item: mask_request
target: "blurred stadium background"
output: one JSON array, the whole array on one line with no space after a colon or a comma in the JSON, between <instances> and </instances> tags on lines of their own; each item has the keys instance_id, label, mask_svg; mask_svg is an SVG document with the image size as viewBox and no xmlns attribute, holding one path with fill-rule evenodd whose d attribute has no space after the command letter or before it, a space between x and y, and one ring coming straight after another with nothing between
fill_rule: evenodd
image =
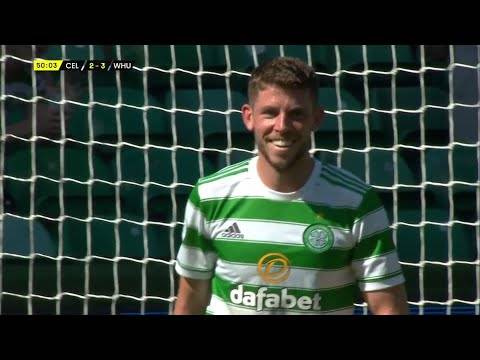
<instances>
[{"instance_id":1,"label":"blurred stadium background","mask_svg":"<svg viewBox=\"0 0 480 360\"><path fill-rule=\"evenodd\" d=\"M176 288L173 266L180 239L186 198L197 178L253 155L253 141L242 125L239 109L245 101L250 70L263 61L279 55L299 57L315 67L321 86L319 101L328 112L325 124L312 139L312 153L322 161L338 164L373 185L381 195L388 212L407 282L409 303L413 314L480 314L480 296L479 83L480 50L478 46L351 45L69 45L29 46L1 45L1 135L0 162L3 204L0 210L0 314L167 314L171 310ZM32 72L33 58L86 60L119 59L134 61L134 70L119 72ZM63 124L56 137L18 135L12 126L26 120L40 103L49 104L60 111ZM367 313L359 297L355 313ZM67 89L73 84L74 94Z\"/></svg>"}]
</instances>

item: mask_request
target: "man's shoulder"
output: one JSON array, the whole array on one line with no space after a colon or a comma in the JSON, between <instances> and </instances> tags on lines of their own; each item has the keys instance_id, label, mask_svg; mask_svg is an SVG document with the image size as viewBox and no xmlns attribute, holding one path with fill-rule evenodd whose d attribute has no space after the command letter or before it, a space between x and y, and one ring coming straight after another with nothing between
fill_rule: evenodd
<instances>
[{"instance_id":1,"label":"man's shoulder","mask_svg":"<svg viewBox=\"0 0 480 360\"><path fill-rule=\"evenodd\" d=\"M339 167L333 164L327 163L322 163L322 169L327 172L331 173L333 175L337 176L342 177L351 181L354 181L363 185L366 186L370 187L370 185L368 184L362 179L361 178L350 171L344 168Z\"/></svg>"},{"instance_id":2,"label":"man's shoulder","mask_svg":"<svg viewBox=\"0 0 480 360\"><path fill-rule=\"evenodd\" d=\"M339 167L332 164L322 163L322 167L320 177L331 185L349 192L353 192L359 195L364 195L373 188L362 179L351 172L345 169Z\"/></svg>"},{"instance_id":3,"label":"man's shoulder","mask_svg":"<svg viewBox=\"0 0 480 360\"><path fill-rule=\"evenodd\" d=\"M247 178L248 176L249 164L252 159L248 159L243 161L227 166L213 173L203 177L198 180L196 186L199 191L207 189L212 189L214 192L220 188L230 187Z\"/></svg>"}]
</instances>

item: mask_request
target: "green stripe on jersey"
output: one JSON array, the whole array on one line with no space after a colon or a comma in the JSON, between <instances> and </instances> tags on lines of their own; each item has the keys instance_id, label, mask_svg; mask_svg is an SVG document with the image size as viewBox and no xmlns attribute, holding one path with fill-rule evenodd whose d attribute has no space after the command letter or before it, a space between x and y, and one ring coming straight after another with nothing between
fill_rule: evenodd
<instances>
[{"instance_id":1,"label":"green stripe on jersey","mask_svg":"<svg viewBox=\"0 0 480 360\"><path fill-rule=\"evenodd\" d=\"M383 205L378 195L373 188L370 188L365 194L361 203L357 211L356 218L358 219L363 217L368 214L378 210L378 208L383 207Z\"/></svg>"},{"instance_id":2,"label":"green stripe on jersey","mask_svg":"<svg viewBox=\"0 0 480 360\"><path fill-rule=\"evenodd\" d=\"M314 253L303 246L295 246L283 244L277 244L257 242L247 242L243 240L223 240L215 239L214 245L219 257L223 260L229 262L256 265L263 256L268 253L280 253L286 256L290 261L290 267L295 268L322 269L329 270L340 269L349 265L352 257L352 250L347 250L331 249L323 253Z\"/></svg>"},{"instance_id":3,"label":"green stripe on jersey","mask_svg":"<svg viewBox=\"0 0 480 360\"><path fill-rule=\"evenodd\" d=\"M384 280L398 276L402 274L402 270L398 270L398 271L385 275L378 276L366 278L364 279L359 279L356 281L364 283L367 282L379 282L382 280Z\"/></svg>"},{"instance_id":4,"label":"green stripe on jersey","mask_svg":"<svg viewBox=\"0 0 480 360\"><path fill-rule=\"evenodd\" d=\"M391 237L391 229L387 229L384 231L376 234L361 240L354 250L353 255L353 260L357 260L364 259L376 256L380 256L395 250L395 246Z\"/></svg>"},{"instance_id":5,"label":"green stripe on jersey","mask_svg":"<svg viewBox=\"0 0 480 360\"><path fill-rule=\"evenodd\" d=\"M228 172L236 169L245 165L249 163L251 159L249 159L227 166L212 174L211 175L211 176Z\"/></svg>"},{"instance_id":6,"label":"green stripe on jersey","mask_svg":"<svg viewBox=\"0 0 480 360\"><path fill-rule=\"evenodd\" d=\"M292 288L288 288L287 295L294 296L297 300L303 297L307 297L313 300L312 306L316 298L320 308L318 311L326 311L339 310L353 305L355 297L356 284L349 284L349 285L327 290L316 290ZM239 284L231 283L215 275L212 282L212 293L217 296L232 304L231 291L237 289L236 295L240 298L241 295L238 289ZM279 286L267 286L264 294L273 294L280 295L285 287ZM257 295L259 288L266 286L260 286L243 284L243 296L245 296L245 292L252 292ZM297 305L288 310L306 311ZM263 303L262 310L270 310ZM257 303L255 307L250 307L253 311L257 311ZM262 302L265 303L265 297ZM258 298L255 298L256 303ZM309 311L316 311L312 309Z\"/></svg>"},{"instance_id":7,"label":"green stripe on jersey","mask_svg":"<svg viewBox=\"0 0 480 360\"><path fill-rule=\"evenodd\" d=\"M237 198L233 199L223 198L217 199L208 199L201 202L202 211L205 215L207 222L228 218L251 220L276 221L289 223L308 224L318 223L331 226L343 228L350 228L352 224L355 213L355 209L341 208L335 208L327 206L301 202L253 198Z\"/></svg>"},{"instance_id":8,"label":"green stripe on jersey","mask_svg":"<svg viewBox=\"0 0 480 360\"><path fill-rule=\"evenodd\" d=\"M195 229L190 227L187 227L187 228L184 240L183 239L183 244L189 246L198 248L203 251L206 252L210 252L214 251L214 247L212 246L212 242L210 239L206 238Z\"/></svg>"},{"instance_id":9,"label":"green stripe on jersey","mask_svg":"<svg viewBox=\"0 0 480 360\"><path fill-rule=\"evenodd\" d=\"M188 200L190 201L193 206L199 210L200 204L200 199L198 191L198 185L196 185L192 190L190 193Z\"/></svg>"}]
</instances>

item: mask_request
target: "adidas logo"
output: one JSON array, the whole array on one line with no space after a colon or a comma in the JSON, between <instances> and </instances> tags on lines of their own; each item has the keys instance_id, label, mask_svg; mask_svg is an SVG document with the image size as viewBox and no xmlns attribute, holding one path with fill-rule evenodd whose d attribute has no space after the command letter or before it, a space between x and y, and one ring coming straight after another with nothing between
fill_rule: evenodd
<instances>
[{"instance_id":1,"label":"adidas logo","mask_svg":"<svg viewBox=\"0 0 480 360\"><path fill-rule=\"evenodd\" d=\"M243 239L245 237L244 236L241 232L237 223L235 222L219 235L222 237L227 238Z\"/></svg>"}]
</instances>

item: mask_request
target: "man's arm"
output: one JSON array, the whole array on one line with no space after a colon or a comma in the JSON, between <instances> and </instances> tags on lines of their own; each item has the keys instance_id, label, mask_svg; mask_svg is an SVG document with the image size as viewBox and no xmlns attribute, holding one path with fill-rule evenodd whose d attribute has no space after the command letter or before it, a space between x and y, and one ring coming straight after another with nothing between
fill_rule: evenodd
<instances>
[{"instance_id":1,"label":"man's arm","mask_svg":"<svg viewBox=\"0 0 480 360\"><path fill-rule=\"evenodd\" d=\"M180 277L179 286L179 290L177 295L177 299L175 304L174 315L204 315L209 302L211 294L211 280L202 280L183 277Z\"/></svg>"},{"instance_id":2,"label":"man's arm","mask_svg":"<svg viewBox=\"0 0 480 360\"><path fill-rule=\"evenodd\" d=\"M371 312L376 315L408 315L408 305L406 292L404 284L401 284L396 286L374 291L363 292L364 298L368 305Z\"/></svg>"}]
</instances>

